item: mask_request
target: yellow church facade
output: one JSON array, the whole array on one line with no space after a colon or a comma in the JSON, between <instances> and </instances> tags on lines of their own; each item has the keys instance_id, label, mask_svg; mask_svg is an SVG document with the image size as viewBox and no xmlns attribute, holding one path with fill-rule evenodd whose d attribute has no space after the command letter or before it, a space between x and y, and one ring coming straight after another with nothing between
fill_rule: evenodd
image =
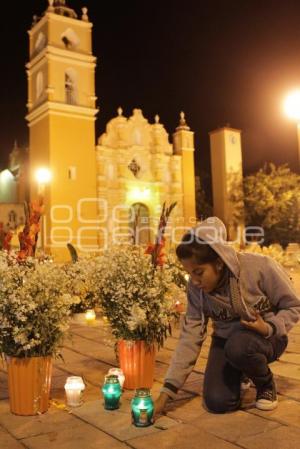
<instances>
[{"instance_id":1,"label":"yellow church facade","mask_svg":"<svg viewBox=\"0 0 300 449\"><path fill-rule=\"evenodd\" d=\"M188 227L193 225L195 218L194 156L194 146L193 135L186 123L182 112L180 122L173 136L173 145L169 143L169 137L157 114L154 123L150 124L140 109L135 109L129 118L124 117L122 109L119 107L117 117L113 118L107 125L105 133L99 137L96 149L97 157L98 198L102 201L103 209L106 219L103 231L108 241L112 239L116 241L121 238L123 233L139 243L146 243L153 240L163 201L170 205L173 201L177 203L172 219L173 227L173 241ZM192 179L191 186L184 185L184 179ZM137 219L138 227L134 230L134 223ZM184 156L187 151L190 158Z\"/></svg>"},{"instance_id":2,"label":"yellow church facade","mask_svg":"<svg viewBox=\"0 0 300 449\"><path fill-rule=\"evenodd\" d=\"M95 122L98 111L96 106L95 83L96 58L92 53L92 24L89 20L87 8L82 8L81 18L63 1L49 1L49 5L41 19L34 23L29 32L30 46L30 59L26 66L28 78L28 111L27 118L29 129L29 165L30 199L34 200L39 195L43 195L46 208L43 223L43 247L61 260L68 257L66 246L70 242L81 252L95 252L110 242L132 237L134 223L138 225L140 243L154 238L154 230L163 202L178 202L172 218L179 234L195 223L194 141L193 133L189 128L182 113L171 144L167 132L157 116L151 125L143 115L141 110L135 109L129 118L124 117L122 110L107 125L106 132L100 136L96 145ZM50 169L52 177L48 185L35 182L35 173L41 167Z\"/></svg>"}]
</instances>

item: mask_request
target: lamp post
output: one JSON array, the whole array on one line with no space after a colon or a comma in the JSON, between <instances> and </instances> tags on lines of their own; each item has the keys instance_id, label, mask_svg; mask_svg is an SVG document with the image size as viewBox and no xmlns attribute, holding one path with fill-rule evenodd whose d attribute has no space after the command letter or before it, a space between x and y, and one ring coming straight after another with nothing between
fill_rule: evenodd
<instances>
[{"instance_id":1,"label":"lamp post","mask_svg":"<svg viewBox=\"0 0 300 449\"><path fill-rule=\"evenodd\" d=\"M297 124L298 149L298 158L299 168L300 166L300 90L297 90L290 92L287 96L284 103L284 110L286 114L290 119L294 120Z\"/></svg>"},{"instance_id":2,"label":"lamp post","mask_svg":"<svg viewBox=\"0 0 300 449\"><path fill-rule=\"evenodd\" d=\"M37 182L38 186L38 195L42 200L42 204L44 204L44 199L45 195L46 185L49 184L52 178L52 174L50 170L46 167L41 167L36 170L35 174L35 178ZM44 212L41 218L41 244L42 250L44 253L45 249L45 228L46 230L45 221L45 215Z\"/></svg>"}]
</instances>

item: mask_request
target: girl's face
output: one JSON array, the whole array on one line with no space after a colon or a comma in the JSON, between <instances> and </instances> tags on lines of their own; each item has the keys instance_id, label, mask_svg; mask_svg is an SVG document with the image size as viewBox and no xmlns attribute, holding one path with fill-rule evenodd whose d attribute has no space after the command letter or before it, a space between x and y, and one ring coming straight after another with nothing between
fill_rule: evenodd
<instances>
[{"instance_id":1,"label":"girl's face","mask_svg":"<svg viewBox=\"0 0 300 449\"><path fill-rule=\"evenodd\" d=\"M180 260L184 268L190 276L193 284L199 288L201 288L204 292L208 293L214 290L218 284L220 280L222 272L223 264L220 258L214 263L206 263L200 264L196 262L194 258Z\"/></svg>"}]
</instances>

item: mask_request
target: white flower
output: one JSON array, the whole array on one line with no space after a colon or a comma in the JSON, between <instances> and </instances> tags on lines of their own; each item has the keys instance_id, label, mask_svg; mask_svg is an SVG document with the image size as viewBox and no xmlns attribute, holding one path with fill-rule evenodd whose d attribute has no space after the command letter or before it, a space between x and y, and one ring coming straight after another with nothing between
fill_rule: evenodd
<instances>
[{"instance_id":1,"label":"white flower","mask_svg":"<svg viewBox=\"0 0 300 449\"><path fill-rule=\"evenodd\" d=\"M138 304L134 304L131 309L131 313L130 317L128 321L128 326L130 330L134 330L140 326L144 326L146 323L146 311L141 308Z\"/></svg>"},{"instance_id":2,"label":"white flower","mask_svg":"<svg viewBox=\"0 0 300 449\"><path fill-rule=\"evenodd\" d=\"M78 300L73 298L69 292L68 277L59 265L46 260L41 263L37 260L31 258L21 263L18 262L16 254L0 251L0 277L1 281L0 294L0 352L15 356L28 356L51 355L57 353L68 326L68 317L70 313L70 307Z\"/></svg>"}]
</instances>

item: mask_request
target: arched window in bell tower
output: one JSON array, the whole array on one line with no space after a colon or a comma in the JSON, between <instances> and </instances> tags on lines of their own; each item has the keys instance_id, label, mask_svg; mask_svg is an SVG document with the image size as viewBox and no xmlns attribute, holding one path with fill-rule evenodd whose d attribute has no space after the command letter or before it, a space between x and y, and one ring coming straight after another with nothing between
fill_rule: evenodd
<instances>
[{"instance_id":1,"label":"arched window in bell tower","mask_svg":"<svg viewBox=\"0 0 300 449\"><path fill-rule=\"evenodd\" d=\"M43 74L40 70L37 74L36 79L36 100L39 100L42 95L44 88L44 81Z\"/></svg>"},{"instance_id":2,"label":"arched window in bell tower","mask_svg":"<svg viewBox=\"0 0 300 449\"><path fill-rule=\"evenodd\" d=\"M77 103L77 75L75 70L71 68L66 70L65 75L65 101L67 104L76 105Z\"/></svg>"}]
</instances>

